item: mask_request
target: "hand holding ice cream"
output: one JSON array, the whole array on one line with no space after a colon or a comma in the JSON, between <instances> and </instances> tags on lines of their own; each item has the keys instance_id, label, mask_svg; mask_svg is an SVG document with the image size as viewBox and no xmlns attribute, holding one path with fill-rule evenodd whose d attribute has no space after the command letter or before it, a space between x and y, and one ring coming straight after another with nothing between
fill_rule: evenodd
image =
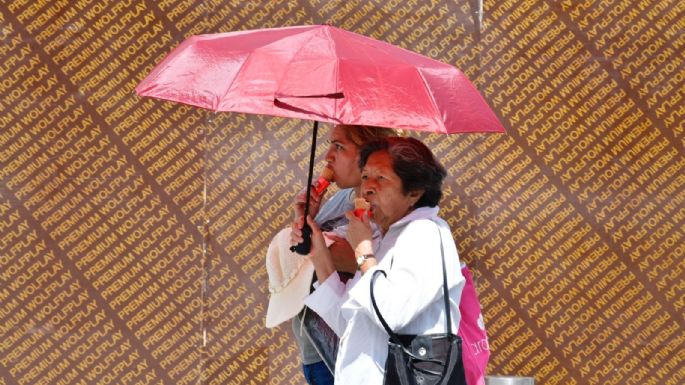
<instances>
[{"instance_id":1,"label":"hand holding ice cream","mask_svg":"<svg viewBox=\"0 0 685 385\"><path fill-rule=\"evenodd\" d=\"M354 214L357 218L362 219L364 213L367 213L367 216L370 216L370 211L369 213L370 205L365 199L360 197L361 198L355 198L354 201Z\"/></svg>"},{"instance_id":2,"label":"hand holding ice cream","mask_svg":"<svg viewBox=\"0 0 685 385\"><path fill-rule=\"evenodd\" d=\"M330 167L325 167L313 187L317 194L321 195L326 189L330 184L333 179L333 171Z\"/></svg>"}]
</instances>

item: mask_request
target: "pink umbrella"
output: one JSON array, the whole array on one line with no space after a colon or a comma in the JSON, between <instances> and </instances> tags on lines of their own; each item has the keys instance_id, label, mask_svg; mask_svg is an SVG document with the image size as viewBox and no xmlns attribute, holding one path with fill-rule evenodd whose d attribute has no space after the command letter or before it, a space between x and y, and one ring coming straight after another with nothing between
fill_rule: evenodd
<instances>
[{"instance_id":1,"label":"pink umbrella","mask_svg":"<svg viewBox=\"0 0 685 385\"><path fill-rule=\"evenodd\" d=\"M454 67L393 45L327 25L314 25L191 36L174 49L136 88L138 95L179 102L213 110L263 114L311 120L315 121L311 161L314 157L317 122L379 126L439 133L504 132L502 125L479 93L462 72ZM309 182L311 186L313 165L310 161Z\"/></svg>"}]
</instances>

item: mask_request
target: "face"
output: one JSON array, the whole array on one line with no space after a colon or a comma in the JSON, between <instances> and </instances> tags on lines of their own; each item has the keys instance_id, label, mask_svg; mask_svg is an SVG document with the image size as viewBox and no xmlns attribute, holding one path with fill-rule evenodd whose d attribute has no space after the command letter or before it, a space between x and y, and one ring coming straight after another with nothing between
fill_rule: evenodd
<instances>
[{"instance_id":1,"label":"face","mask_svg":"<svg viewBox=\"0 0 685 385\"><path fill-rule=\"evenodd\" d=\"M392 167L392 159L386 151L379 151L370 155L361 173L362 183L362 193L371 206L371 217L381 228L383 233L387 232L388 228L411 211L413 206L418 200L423 192L415 191L404 194L402 187L402 182L400 178L394 171Z\"/></svg>"},{"instance_id":2,"label":"face","mask_svg":"<svg viewBox=\"0 0 685 385\"><path fill-rule=\"evenodd\" d=\"M334 172L333 181L341 188L349 188L358 186L361 182L360 171L358 167L359 151L356 145L347 136L343 127L335 126L331 132L330 137L330 146L326 154L326 160L329 166Z\"/></svg>"}]
</instances>

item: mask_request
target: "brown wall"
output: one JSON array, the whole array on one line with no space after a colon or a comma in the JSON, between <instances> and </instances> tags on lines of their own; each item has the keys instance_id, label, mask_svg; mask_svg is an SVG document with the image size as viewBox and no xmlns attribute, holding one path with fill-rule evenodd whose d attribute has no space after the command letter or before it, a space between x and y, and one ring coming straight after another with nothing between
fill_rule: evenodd
<instances>
[{"instance_id":1,"label":"brown wall","mask_svg":"<svg viewBox=\"0 0 685 385\"><path fill-rule=\"evenodd\" d=\"M685 4L681 1L486 1L479 22L476 1L163 1L20 1L0 4L0 384L148 383L283 384L303 382L289 327L263 328L267 294L264 254L269 238L289 221L287 206L304 181L310 130L309 122L232 114L214 114L194 108L134 96L133 88L172 47L191 34L325 22L408 48L458 66L472 79L508 129L507 135L421 136L444 161L450 173L441 212L451 225L462 257L475 272L491 344L490 374L534 375L538 384L681 384L685 382L685 155Z\"/></svg>"}]
</instances>

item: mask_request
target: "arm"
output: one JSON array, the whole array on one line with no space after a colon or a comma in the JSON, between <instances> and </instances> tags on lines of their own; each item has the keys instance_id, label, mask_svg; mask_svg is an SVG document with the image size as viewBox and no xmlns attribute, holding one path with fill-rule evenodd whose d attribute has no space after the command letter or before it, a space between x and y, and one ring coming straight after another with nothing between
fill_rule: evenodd
<instances>
[{"instance_id":1,"label":"arm","mask_svg":"<svg viewBox=\"0 0 685 385\"><path fill-rule=\"evenodd\" d=\"M308 216L307 219L307 223L312 227L312 246L309 254L315 269L318 281L321 285L329 276L336 271L330 251L327 247L322 232L314 220Z\"/></svg>"},{"instance_id":2,"label":"arm","mask_svg":"<svg viewBox=\"0 0 685 385\"><path fill-rule=\"evenodd\" d=\"M368 213L363 214L361 218L359 218L351 211L345 214L349 222L347 229L346 237L348 240L353 250L356 265L356 258L363 255L369 255L373 256L374 250L373 238L374 234L369 220ZM375 257L370 258L365 260L363 264L359 268L362 274L366 274L368 270L377 265L377 261Z\"/></svg>"},{"instance_id":3,"label":"arm","mask_svg":"<svg viewBox=\"0 0 685 385\"><path fill-rule=\"evenodd\" d=\"M340 336L343 332L347 323L341 313L341 306L347 298L347 290L346 286L340 279L335 269L331 253L327 247L320 229L309 216L307 219L309 224L312 228L312 249L310 253L310 257L314 265L318 281L318 285L313 293L308 296L305 300L305 304L321 316L336 334Z\"/></svg>"},{"instance_id":4,"label":"arm","mask_svg":"<svg viewBox=\"0 0 685 385\"><path fill-rule=\"evenodd\" d=\"M442 297L442 259L440 249L440 240L437 227L432 221L414 221L406 227L398 238L391 252L384 258L392 258L392 269L389 263L383 262L388 277L379 276L374 287L374 294L380 311L389 326L395 331L399 331L411 323L416 317ZM357 306L381 327L380 323L374 312L370 297L370 282L373 271L377 270L378 266L371 266L357 284L350 291L349 296L353 305ZM446 258L456 258L456 254L451 256L446 251ZM448 240L443 238L443 242L450 242L452 237ZM453 265L449 264L448 269Z\"/></svg>"},{"instance_id":5,"label":"arm","mask_svg":"<svg viewBox=\"0 0 685 385\"><path fill-rule=\"evenodd\" d=\"M354 274L357 269L356 261L354 251L347 240L331 233L327 233L328 239L334 241L328 246L331 256L332 262L336 271ZM296 245L302 241L301 222L299 224L295 224L291 227L290 240L290 245Z\"/></svg>"}]
</instances>

